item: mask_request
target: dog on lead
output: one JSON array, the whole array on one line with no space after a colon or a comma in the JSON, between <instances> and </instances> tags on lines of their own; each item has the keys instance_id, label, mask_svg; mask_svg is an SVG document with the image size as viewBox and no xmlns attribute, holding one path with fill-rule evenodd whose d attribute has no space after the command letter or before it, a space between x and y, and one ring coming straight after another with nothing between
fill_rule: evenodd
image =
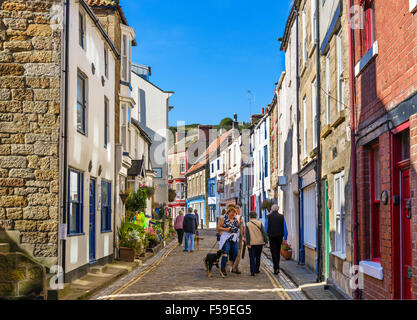
<instances>
[{"instance_id":1,"label":"dog on lead","mask_svg":"<svg viewBox=\"0 0 417 320\"><path fill-rule=\"evenodd\" d=\"M224 252L225 251L220 250L216 253L208 253L206 257L205 257L203 261L204 261L205 269L207 273L207 275L210 279L212 276L212 271L211 271L213 266L216 266L217 269L223 278L225 277L221 270L220 265L219 267L220 258L223 256Z\"/></svg>"}]
</instances>

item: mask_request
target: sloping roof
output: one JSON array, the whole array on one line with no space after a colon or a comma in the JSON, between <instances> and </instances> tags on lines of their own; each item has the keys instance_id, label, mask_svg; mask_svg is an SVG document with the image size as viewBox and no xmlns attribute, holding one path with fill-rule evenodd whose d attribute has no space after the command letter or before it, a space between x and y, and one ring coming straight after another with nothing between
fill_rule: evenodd
<instances>
[{"instance_id":1,"label":"sloping roof","mask_svg":"<svg viewBox=\"0 0 417 320\"><path fill-rule=\"evenodd\" d=\"M193 136L188 136L182 139L176 143L169 149L168 154L175 154L180 152L184 152L193 144L198 141L198 135L191 135ZM185 149L183 150L179 150L179 147L183 147ZM184 141L185 138L185 143Z\"/></svg>"},{"instance_id":2,"label":"sloping roof","mask_svg":"<svg viewBox=\"0 0 417 320\"><path fill-rule=\"evenodd\" d=\"M119 13L122 20L125 25L129 26L125 15L122 8L119 3L119 0L83 0L91 7L102 7L110 9L116 9ZM135 39L133 39L132 43L135 47L137 44Z\"/></svg>"},{"instance_id":3,"label":"sloping roof","mask_svg":"<svg viewBox=\"0 0 417 320\"><path fill-rule=\"evenodd\" d=\"M143 171L143 160L132 160L132 164L131 168L129 168L127 172L128 176L136 176L141 175L139 176L144 176Z\"/></svg>"},{"instance_id":4,"label":"sloping roof","mask_svg":"<svg viewBox=\"0 0 417 320\"><path fill-rule=\"evenodd\" d=\"M152 143L152 139L150 137L141 126L139 122L133 118L131 118L132 123L139 131L144 139L151 145Z\"/></svg>"},{"instance_id":5,"label":"sloping roof","mask_svg":"<svg viewBox=\"0 0 417 320\"><path fill-rule=\"evenodd\" d=\"M231 129L220 136L212 142L205 152L200 158L198 162L198 163L193 166L187 171L187 175L196 171L206 165L207 162L212 154L218 150L223 142L231 133L233 129Z\"/></svg>"}]
</instances>

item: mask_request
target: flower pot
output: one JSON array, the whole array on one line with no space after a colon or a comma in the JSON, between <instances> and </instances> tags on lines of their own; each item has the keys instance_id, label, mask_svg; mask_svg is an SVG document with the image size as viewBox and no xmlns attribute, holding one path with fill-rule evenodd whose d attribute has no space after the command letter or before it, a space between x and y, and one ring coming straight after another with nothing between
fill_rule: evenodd
<instances>
[{"instance_id":1,"label":"flower pot","mask_svg":"<svg viewBox=\"0 0 417 320\"><path fill-rule=\"evenodd\" d=\"M128 262L134 262L136 254L136 250L131 248L121 247L119 249L119 257L121 261Z\"/></svg>"},{"instance_id":2,"label":"flower pot","mask_svg":"<svg viewBox=\"0 0 417 320\"><path fill-rule=\"evenodd\" d=\"M287 260L291 260L292 254L292 250L285 250L281 249L281 255Z\"/></svg>"}]
</instances>

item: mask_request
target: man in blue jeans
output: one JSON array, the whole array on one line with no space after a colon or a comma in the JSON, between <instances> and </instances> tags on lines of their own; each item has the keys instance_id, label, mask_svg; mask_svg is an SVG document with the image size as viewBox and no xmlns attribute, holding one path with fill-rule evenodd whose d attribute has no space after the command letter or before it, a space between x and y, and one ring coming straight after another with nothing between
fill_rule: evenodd
<instances>
[{"instance_id":1,"label":"man in blue jeans","mask_svg":"<svg viewBox=\"0 0 417 320\"><path fill-rule=\"evenodd\" d=\"M188 252L190 248L190 252L194 252L194 243L195 235L197 228L197 221L193 212L192 208L189 208L187 213L184 218L183 225L184 236L185 244L184 252Z\"/></svg>"}]
</instances>

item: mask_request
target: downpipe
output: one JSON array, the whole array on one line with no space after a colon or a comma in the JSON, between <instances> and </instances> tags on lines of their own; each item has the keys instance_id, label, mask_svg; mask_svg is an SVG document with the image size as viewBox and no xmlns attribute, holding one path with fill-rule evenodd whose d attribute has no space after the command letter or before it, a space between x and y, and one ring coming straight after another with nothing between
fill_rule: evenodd
<instances>
[{"instance_id":1,"label":"downpipe","mask_svg":"<svg viewBox=\"0 0 417 320\"><path fill-rule=\"evenodd\" d=\"M319 36L320 32L319 23L319 12L320 4L319 0L316 0L316 69L316 131L317 151L316 174L316 184L317 196L316 194L317 202L317 217L318 221L317 238L317 246L316 269L317 282L322 282L322 269L323 265L322 260L323 260L322 253L322 218L321 193L321 162L322 158L321 154L320 131L321 123L320 119L321 109L320 105L321 99L321 94L320 87L321 89L320 68L320 49Z\"/></svg>"},{"instance_id":2,"label":"downpipe","mask_svg":"<svg viewBox=\"0 0 417 320\"><path fill-rule=\"evenodd\" d=\"M356 186L357 182L356 139L356 111L355 109L356 93L354 67L355 52L354 51L354 32L351 23L351 9L353 5L353 0L348 0L348 16L349 38L349 67L350 89L350 124L351 146L351 161L352 183L351 187L352 197L352 208L353 242L353 247L354 266L359 266L358 226L359 228L357 212L357 190ZM358 288L354 288L354 299L357 300L361 299L361 290Z\"/></svg>"}]
</instances>

